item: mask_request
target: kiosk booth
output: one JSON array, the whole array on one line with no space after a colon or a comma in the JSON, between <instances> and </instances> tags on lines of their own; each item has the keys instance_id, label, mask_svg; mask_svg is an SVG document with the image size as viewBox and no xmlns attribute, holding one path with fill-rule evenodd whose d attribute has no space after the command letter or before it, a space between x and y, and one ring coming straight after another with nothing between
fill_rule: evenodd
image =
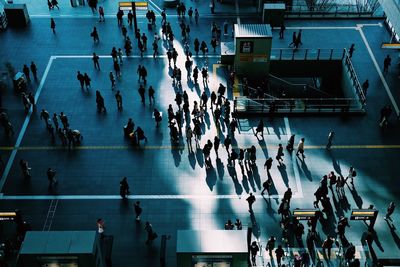
<instances>
[{"instance_id":1,"label":"kiosk booth","mask_svg":"<svg viewBox=\"0 0 400 267\"><path fill-rule=\"evenodd\" d=\"M249 78L259 78L269 74L270 59L272 43L272 33L270 25L266 24L234 24L234 31L235 35L234 40L235 53L234 62L234 69L238 75L245 76Z\"/></svg>"},{"instance_id":2,"label":"kiosk booth","mask_svg":"<svg viewBox=\"0 0 400 267\"><path fill-rule=\"evenodd\" d=\"M177 235L177 267L234 267L248 267L248 260L247 231L245 230L230 231L224 230L178 230Z\"/></svg>"},{"instance_id":3,"label":"kiosk booth","mask_svg":"<svg viewBox=\"0 0 400 267\"><path fill-rule=\"evenodd\" d=\"M63 266L76 267L104 267L106 266L102 248L100 244L99 235L94 231L50 231L46 232L38 231L28 231L23 242L18 256L17 263L17 267L24 267L28 266L33 267L41 267L50 266L59 267Z\"/></svg>"}]
</instances>

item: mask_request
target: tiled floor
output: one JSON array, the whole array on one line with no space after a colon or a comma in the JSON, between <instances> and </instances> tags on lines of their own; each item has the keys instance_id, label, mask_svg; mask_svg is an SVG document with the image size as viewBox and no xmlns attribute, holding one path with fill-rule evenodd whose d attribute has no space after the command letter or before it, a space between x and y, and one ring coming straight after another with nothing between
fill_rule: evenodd
<instances>
[{"instance_id":1,"label":"tiled floor","mask_svg":"<svg viewBox=\"0 0 400 267\"><path fill-rule=\"evenodd\" d=\"M21 143L2 190L1 210L20 209L35 230L42 230L52 196L60 197L51 230L83 230L96 229L95 219L104 218L107 226L106 232L114 236L113 262L115 266L134 266L138 261L144 266L158 266L159 242L150 247L145 245L144 221L149 220L159 234L172 235L167 247L167 266L175 266L176 230L181 229L222 229L228 219L240 218L246 226L251 223L245 198L250 191L258 196L253 211L261 232L260 242L264 245L270 235L280 236L278 207L281 196L289 185L294 193L291 208L310 208L321 176L332 170L346 175L350 166L356 167L355 189L346 187L346 198L340 201L331 194L335 215L349 215L350 208L368 207L372 203L380 211L375 229L383 250L374 243L375 252L384 257L397 257L399 247L396 231L390 231L383 218L387 204L391 201L399 202L396 180L398 172L400 128L396 119L392 116L389 129L383 132L378 126L381 106L391 103L370 57L356 24L375 24L381 21L286 21L287 30L283 41L275 37L279 33L274 29L273 48L286 48L293 31L303 27L303 48L325 48L344 49L355 43L353 62L360 81L369 80L367 115L351 117L331 116L283 117L265 118L265 141L257 141L253 134L259 118L240 119L239 131L235 136L234 145L243 149L254 144L257 148L257 167L242 173L238 165L234 168L227 167L227 156L224 147L220 147L218 160L213 150L211 156L214 169L205 170L201 148L189 154L183 135L178 146L171 143L166 118L168 104L172 104L176 112L175 93L166 58L138 57L135 45L133 57L125 59L122 69L122 78L117 81L117 88L123 95L124 111L118 112L107 74L113 69L109 55L113 46L123 47L123 40L114 16L110 16L104 24L83 15L91 13L87 7L73 10L64 3L60 4L62 16L56 15L57 35L51 33L48 14L55 15L58 11L47 12L45 4L27 3L33 14L31 24L25 29L10 29L0 34L0 62L10 61L17 69L32 60L37 63L43 83L32 83L29 88L35 93L39 87L37 110L31 116ZM58 139L54 143L39 116L41 108L58 113L62 111L68 115L72 128L79 129L84 137L80 148L70 150L62 148ZM266 177L263 165L266 157L275 157L278 143L287 143L289 132L296 134L296 144L300 137L306 137L306 161L300 161L285 151L285 166L278 167L275 160L271 173L274 183L273 195L264 201L260 196L261 186ZM20 97L9 89L3 93L3 101L16 130L16 135L10 139L0 138L3 160L7 163L10 147L14 146L26 116L23 110ZM225 14L210 16L206 2L194 2L204 15L199 25L192 25L191 42L197 37L209 43L211 22L223 23L226 14L230 22L236 22L234 5L224 5ZM179 52L178 64L183 70L183 87L188 93L191 105L205 89L207 93L217 89L219 82L226 84L227 67L219 69L211 75L208 88L194 86L186 77L182 47L179 36L175 44ZM395 64L396 52L380 50L380 44L390 36L385 28L375 25L361 28L380 67L387 53L391 54ZM156 91L156 102L154 106L140 104L136 70L138 64L145 65L149 73L147 85L152 85ZM145 131L149 142L134 150L124 138L122 128L130 116ZM201 144L217 135L223 139L227 132L225 124L218 131L210 111L206 116ZM358 248L362 246L361 238L365 228L363 222L351 222L346 235ZM385 77L395 101L399 101L397 70L394 64ZM92 79L92 88L87 93L81 90L75 76L77 70L88 73ZM132 195L128 203L119 199L119 180L127 175ZM29 182L22 178L18 163L21 158L26 159L32 168L32 178ZM202 56L193 58L196 66L209 66L210 72L218 61L218 52L206 61ZM107 114L97 114L94 91L100 90L105 99ZM49 189L46 174L47 167L57 168L57 188ZM133 203L140 199L144 210L141 224L134 221ZM156 128L151 114L154 107L166 114L160 128ZM329 152L324 149L327 135L330 130L335 130L334 148ZM318 229L322 238L327 234L334 234L335 217L332 222ZM90 55L94 50L100 57L101 71L94 70ZM89 35L93 26L99 27L100 43L95 45ZM155 33L147 31L144 18L139 18L140 27L149 37ZM259 18L243 17L241 23L259 23ZM179 32L176 15L170 18L174 31ZM112 1L105 1L106 13L112 15ZM167 13L175 15L175 10L171 9ZM240 4L240 12L246 5Z\"/></svg>"}]
</instances>

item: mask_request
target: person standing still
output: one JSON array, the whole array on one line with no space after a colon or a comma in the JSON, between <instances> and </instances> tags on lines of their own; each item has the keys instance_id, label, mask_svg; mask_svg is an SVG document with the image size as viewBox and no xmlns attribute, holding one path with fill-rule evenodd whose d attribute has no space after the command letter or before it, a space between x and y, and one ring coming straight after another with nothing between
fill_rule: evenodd
<instances>
[{"instance_id":1,"label":"person standing still","mask_svg":"<svg viewBox=\"0 0 400 267\"><path fill-rule=\"evenodd\" d=\"M56 34L55 28L56 26L55 22L53 18L51 18L51 25L50 26L53 32L53 34Z\"/></svg>"},{"instance_id":2,"label":"person standing still","mask_svg":"<svg viewBox=\"0 0 400 267\"><path fill-rule=\"evenodd\" d=\"M330 150L331 148L335 133L332 131L328 134L328 141L326 147L327 150Z\"/></svg>"}]
</instances>

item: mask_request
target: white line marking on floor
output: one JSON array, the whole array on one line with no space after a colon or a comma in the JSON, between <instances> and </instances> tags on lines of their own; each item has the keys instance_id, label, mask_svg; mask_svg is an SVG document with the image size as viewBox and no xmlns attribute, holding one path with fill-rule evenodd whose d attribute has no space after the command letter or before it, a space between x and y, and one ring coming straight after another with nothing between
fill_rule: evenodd
<instances>
[{"instance_id":1,"label":"white line marking on floor","mask_svg":"<svg viewBox=\"0 0 400 267\"><path fill-rule=\"evenodd\" d=\"M94 56L90 55L58 55L54 56L51 56L55 59L66 59L85 58L91 58ZM141 58L141 56L139 55L132 55L128 56L123 56L123 58ZM220 55L207 55L207 58L220 58ZM112 56L110 55L97 55L101 58L112 58ZM143 55L143 58L153 58L153 55ZM165 58L168 56L164 55L159 55L155 57L158 58ZM194 55L191 57L196 58L204 58L204 57L200 55L198 56Z\"/></svg>"},{"instance_id":2,"label":"white line marking on floor","mask_svg":"<svg viewBox=\"0 0 400 267\"><path fill-rule=\"evenodd\" d=\"M118 195L21 195L13 196L9 195L5 195L0 198L2 200L120 200L122 196ZM137 200L157 200L162 199L160 200L199 199L241 199L242 196L234 194L230 195L132 195L128 196L128 199ZM265 198L282 198L284 195L272 195L268 196L264 195ZM304 197L297 192L294 191L293 198L302 198ZM261 195L255 195L255 197L260 199L263 198Z\"/></svg>"},{"instance_id":3,"label":"white line marking on floor","mask_svg":"<svg viewBox=\"0 0 400 267\"><path fill-rule=\"evenodd\" d=\"M153 5L153 6L159 14L160 15L162 11L162 9L156 4L151 0L148 0L149 3Z\"/></svg>"},{"instance_id":4,"label":"white line marking on floor","mask_svg":"<svg viewBox=\"0 0 400 267\"><path fill-rule=\"evenodd\" d=\"M300 27L302 26L298 27L293 26L295 27L286 27L286 29L293 30L301 29L304 30L344 30L346 29L351 30L355 30L358 28L355 26L313 26L307 27L309 26Z\"/></svg>"},{"instance_id":5,"label":"white line marking on floor","mask_svg":"<svg viewBox=\"0 0 400 267\"><path fill-rule=\"evenodd\" d=\"M9 173L12 165L15 159L16 155L28 126L30 119L32 115L33 111L32 106L29 110L27 115L22 126L19 134L15 144L7 163L0 181L0 190L1 192L5 183ZM35 95L35 103L37 102L43 87L51 66L54 59L52 55L49 60L38 88Z\"/></svg>"},{"instance_id":6,"label":"white line marking on floor","mask_svg":"<svg viewBox=\"0 0 400 267\"><path fill-rule=\"evenodd\" d=\"M295 177L296 184L298 192L297 193L299 198L303 198L303 194L302 185L300 179L299 171L297 165L297 158L294 152L294 150L291 155L292 165ZM288 117L284 117L284 121L286 132L286 134L288 138L288 141L291 136L292 135Z\"/></svg>"},{"instance_id":7,"label":"white line marking on floor","mask_svg":"<svg viewBox=\"0 0 400 267\"><path fill-rule=\"evenodd\" d=\"M366 47L380 78L386 91L393 106L395 110L397 116L399 117L399 110L398 106L386 81L380 68L369 44L366 37L363 32L362 27L359 27L358 30L361 36Z\"/></svg>"},{"instance_id":8,"label":"white line marking on floor","mask_svg":"<svg viewBox=\"0 0 400 267\"><path fill-rule=\"evenodd\" d=\"M241 23L239 15L239 5L238 0L235 0L235 8L236 14L237 24L240 25Z\"/></svg>"}]
</instances>

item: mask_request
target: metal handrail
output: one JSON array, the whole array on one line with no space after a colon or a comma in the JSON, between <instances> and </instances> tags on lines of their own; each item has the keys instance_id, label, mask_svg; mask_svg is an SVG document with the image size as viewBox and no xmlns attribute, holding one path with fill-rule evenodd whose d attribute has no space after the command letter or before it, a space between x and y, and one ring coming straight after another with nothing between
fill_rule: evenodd
<instances>
[{"instance_id":1,"label":"metal handrail","mask_svg":"<svg viewBox=\"0 0 400 267\"><path fill-rule=\"evenodd\" d=\"M343 49L302 49L296 48L298 49L286 48L272 48L271 51L271 60L276 60L274 59L281 60L339 60L343 59Z\"/></svg>"},{"instance_id":2,"label":"metal handrail","mask_svg":"<svg viewBox=\"0 0 400 267\"><path fill-rule=\"evenodd\" d=\"M385 13L377 7L373 8L369 6L363 6L361 9L359 5L351 4L330 4L332 5L325 6L319 7L321 6L295 5L287 5L285 13L286 16L290 15L305 16L303 15L310 16L335 16L333 17L345 15L348 16L353 16L355 15L359 17L363 16L374 17L381 17L385 16Z\"/></svg>"}]
</instances>

